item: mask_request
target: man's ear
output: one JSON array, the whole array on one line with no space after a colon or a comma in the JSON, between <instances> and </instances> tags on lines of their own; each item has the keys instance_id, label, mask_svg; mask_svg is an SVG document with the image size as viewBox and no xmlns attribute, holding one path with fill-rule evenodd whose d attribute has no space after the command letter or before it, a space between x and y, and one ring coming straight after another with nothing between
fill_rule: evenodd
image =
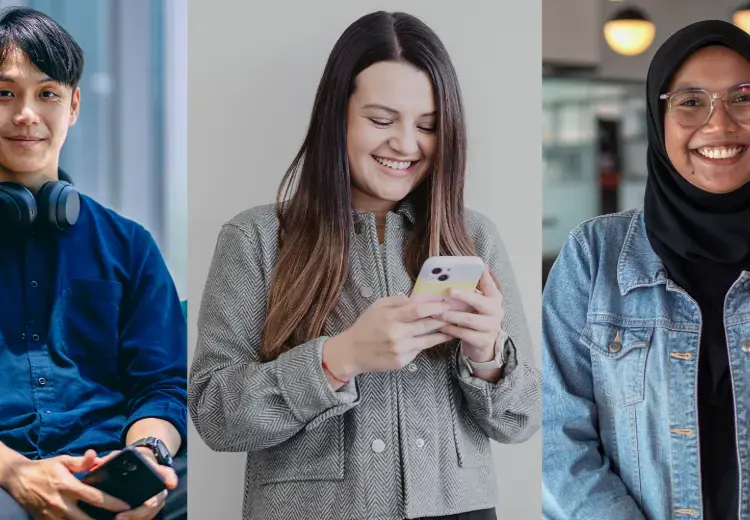
<instances>
[{"instance_id":1,"label":"man's ear","mask_svg":"<svg viewBox=\"0 0 750 520\"><path fill-rule=\"evenodd\" d=\"M77 86L72 96L71 103L69 123L69 126L73 126L77 120L80 108L80 88Z\"/></svg>"}]
</instances>

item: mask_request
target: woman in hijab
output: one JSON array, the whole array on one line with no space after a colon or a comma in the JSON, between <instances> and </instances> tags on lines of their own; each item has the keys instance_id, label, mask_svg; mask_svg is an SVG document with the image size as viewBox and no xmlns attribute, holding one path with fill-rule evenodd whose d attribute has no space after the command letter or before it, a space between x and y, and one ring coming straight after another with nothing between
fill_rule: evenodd
<instances>
[{"instance_id":1,"label":"woman in hijab","mask_svg":"<svg viewBox=\"0 0 750 520\"><path fill-rule=\"evenodd\" d=\"M749 447L745 436L750 400L750 178L750 36L727 22L705 21L688 26L671 36L657 52L648 71L648 178L644 206L637 210L594 218L573 230L548 278L543 301L543 473L543 517L547 519L750 519Z\"/></svg>"}]
</instances>

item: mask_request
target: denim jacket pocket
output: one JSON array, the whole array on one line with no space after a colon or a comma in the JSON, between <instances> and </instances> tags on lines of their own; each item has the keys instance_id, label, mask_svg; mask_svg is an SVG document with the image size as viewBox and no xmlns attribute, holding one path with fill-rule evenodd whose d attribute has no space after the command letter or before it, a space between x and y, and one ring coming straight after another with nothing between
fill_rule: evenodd
<instances>
[{"instance_id":1,"label":"denim jacket pocket","mask_svg":"<svg viewBox=\"0 0 750 520\"><path fill-rule=\"evenodd\" d=\"M343 480L344 474L344 417L339 414L327 418L311 429L303 429L294 436L281 444L261 451L258 458L260 462L257 468L259 483L263 485L282 482L323 480L328 481Z\"/></svg>"},{"instance_id":2,"label":"denim jacket pocket","mask_svg":"<svg viewBox=\"0 0 750 520\"><path fill-rule=\"evenodd\" d=\"M644 398L645 374L647 356L654 328L649 326L633 326L615 318L606 318L596 316L589 318L580 338L583 343L591 352L592 369L595 382L604 390L615 406L622 407L633 405L642 402Z\"/></svg>"}]
</instances>

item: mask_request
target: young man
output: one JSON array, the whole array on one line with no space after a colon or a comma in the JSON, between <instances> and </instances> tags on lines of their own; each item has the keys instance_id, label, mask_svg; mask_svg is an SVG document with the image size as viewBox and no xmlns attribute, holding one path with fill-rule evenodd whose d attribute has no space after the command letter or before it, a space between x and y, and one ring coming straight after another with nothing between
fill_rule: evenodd
<instances>
[{"instance_id":1,"label":"young man","mask_svg":"<svg viewBox=\"0 0 750 520\"><path fill-rule=\"evenodd\" d=\"M186 327L176 290L155 242L144 228L105 208L58 179L60 150L79 112L83 53L68 33L50 18L31 9L13 8L0 14L0 374L0 519L86 519L102 516L102 510L124 512L117 519L185 518L186 501L184 490L186 419ZM168 490L134 507L81 483L79 476L126 446L135 446L167 481Z\"/></svg>"}]
</instances>

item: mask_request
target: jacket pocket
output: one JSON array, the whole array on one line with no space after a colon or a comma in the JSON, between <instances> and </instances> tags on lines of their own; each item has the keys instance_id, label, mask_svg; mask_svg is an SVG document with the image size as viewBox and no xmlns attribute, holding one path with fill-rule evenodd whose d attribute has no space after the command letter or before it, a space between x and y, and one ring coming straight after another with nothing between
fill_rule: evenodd
<instances>
[{"instance_id":1,"label":"jacket pocket","mask_svg":"<svg viewBox=\"0 0 750 520\"><path fill-rule=\"evenodd\" d=\"M117 281L71 279L63 293L63 313L62 328L64 332L64 339L68 356L80 365L88 365L93 368L102 369L101 362L105 360L116 360L119 349L119 323L122 292L122 287Z\"/></svg>"},{"instance_id":2,"label":"jacket pocket","mask_svg":"<svg viewBox=\"0 0 750 520\"><path fill-rule=\"evenodd\" d=\"M335 415L324 420L312 428L304 429L280 445L261 451L258 455L258 480L261 485L284 482L324 480L322 481L344 480L344 419L342 415Z\"/></svg>"},{"instance_id":3,"label":"jacket pocket","mask_svg":"<svg viewBox=\"0 0 750 520\"><path fill-rule=\"evenodd\" d=\"M463 396L459 388L453 388L451 402L451 413L453 429L453 435L459 467L482 467L493 464L490 442L489 438L467 411Z\"/></svg>"},{"instance_id":4,"label":"jacket pocket","mask_svg":"<svg viewBox=\"0 0 750 520\"><path fill-rule=\"evenodd\" d=\"M595 320L590 317L581 335L581 341L591 350L592 368L594 378L612 400L615 406L624 407L640 403L644 400L645 374L647 357L654 329L649 326L633 326L627 323L622 324L622 320L597 316Z\"/></svg>"}]
</instances>

